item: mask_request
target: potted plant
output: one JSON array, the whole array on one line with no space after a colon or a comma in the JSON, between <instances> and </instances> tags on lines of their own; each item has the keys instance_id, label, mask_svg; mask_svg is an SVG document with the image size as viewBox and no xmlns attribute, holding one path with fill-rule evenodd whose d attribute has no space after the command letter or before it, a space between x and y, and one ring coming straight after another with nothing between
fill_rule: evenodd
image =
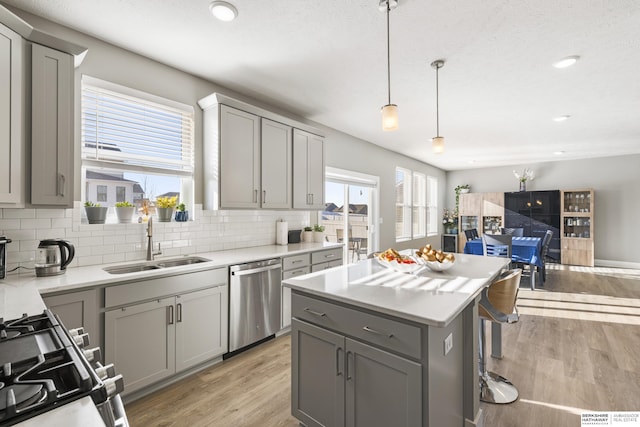
<instances>
[{"instance_id":1,"label":"potted plant","mask_svg":"<svg viewBox=\"0 0 640 427\"><path fill-rule=\"evenodd\" d=\"M443 225L445 234L457 234L458 216L457 211L449 209L444 209L443 216Z\"/></svg>"},{"instance_id":2,"label":"potted plant","mask_svg":"<svg viewBox=\"0 0 640 427\"><path fill-rule=\"evenodd\" d=\"M119 223L131 223L135 207L134 205L127 201L122 202L117 202L115 205L115 210L118 222Z\"/></svg>"},{"instance_id":3,"label":"potted plant","mask_svg":"<svg viewBox=\"0 0 640 427\"><path fill-rule=\"evenodd\" d=\"M170 222L173 215L173 211L177 204L178 196L171 197L158 197L156 200L156 210L159 222Z\"/></svg>"},{"instance_id":4,"label":"potted plant","mask_svg":"<svg viewBox=\"0 0 640 427\"><path fill-rule=\"evenodd\" d=\"M179 203L176 208L175 219L178 222L184 222L188 221L188 212L184 203Z\"/></svg>"},{"instance_id":5,"label":"potted plant","mask_svg":"<svg viewBox=\"0 0 640 427\"><path fill-rule=\"evenodd\" d=\"M317 243L322 243L324 240L324 233L325 227L321 225L315 224L313 228L313 241Z\"/></svg>"},{"instance_id":6,"label":"potted plant","mask_svg":"<svg viewBox=\"0 0 640 427\"><path fill-rule=\"evenodd\" d=\"M98 203L94 203L90 201L86 201L84 205L87 218L89 224L104 224L106 219L107 207L103 207Z\"/></svg>"},{"instance_id":7,"label":"potted plant","mask_svg":"<svg viewBox=\"0 0 640 427\"><path fill-rule=\"evenodd\" d=\"M308 227L304 227L303 236L303 242L314 242L313 229L311 226L306 226Z\"/></svg>"}]
</instances>

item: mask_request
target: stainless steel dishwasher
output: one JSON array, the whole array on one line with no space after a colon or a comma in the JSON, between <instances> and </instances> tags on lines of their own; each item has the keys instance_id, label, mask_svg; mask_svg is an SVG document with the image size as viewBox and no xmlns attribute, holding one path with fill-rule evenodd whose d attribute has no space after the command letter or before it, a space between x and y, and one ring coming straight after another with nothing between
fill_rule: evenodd
<instances>
[{"instance_id":1,"label":"stainless steel dishwasher","mask_svg":"<svg viewBox=\"0 0 640 427\"><path fill-rule=\"evenodd\" d=\"M230 267L229 320L229 349L230 353L275 334L280 328L281 304L281 259L269 259Z\"/></svg>"}]
</instances>

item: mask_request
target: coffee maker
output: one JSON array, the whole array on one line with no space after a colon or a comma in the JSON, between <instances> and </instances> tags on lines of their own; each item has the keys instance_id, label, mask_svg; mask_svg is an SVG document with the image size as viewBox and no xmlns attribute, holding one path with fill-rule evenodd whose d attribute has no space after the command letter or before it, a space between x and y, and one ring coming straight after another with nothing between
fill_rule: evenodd
<instances>
[{"instance_id":1,"label":"coffee maker","mask_svg":"<svg viewBox=\"0 0 640 427\"><path fill-rule=\"evenodd\" d=\"M36 276L40 277L57 275L65 273L67 265L73 260L75 253L74 245L68 241L60 239L47 239L41 241L37 249L35 265Z\"/></svg>"},{"instance_id":2,"label":"coffee maker","mask_svg":"<svg viewBox=\"0 0 640 427\"><path fill-rule=\"evenodd\" d=\"M6 274L6 244L11 243L11 239L9 239L3 236L0 236L0 280L5 278Z\"/></svg>"}]
</instances>

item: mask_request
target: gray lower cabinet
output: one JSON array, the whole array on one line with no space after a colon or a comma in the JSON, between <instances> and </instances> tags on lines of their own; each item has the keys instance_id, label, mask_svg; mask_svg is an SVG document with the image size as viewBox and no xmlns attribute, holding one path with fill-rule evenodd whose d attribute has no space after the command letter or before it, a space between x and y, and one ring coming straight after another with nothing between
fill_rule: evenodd
<instances>
[{"instance_id":1,"label":"gray lower cabinet","mask_svg":"<svg viewBox=\"0 0 640 427\"><path fill-rule=\"evenodd\" d=\"M105 288L104 339L105 363L113 363L124 377L125 387L124 396L219 356L228 351L228 301L227 268L140 281Z\"/></svg>"},{"instance_id":2,"label":"gray lower cabinet","mask_svg":"<svg viewBox=\"0 0 640 427\"><path fill-rule=\"evenodd\" d=\"M63 294L47 296L43 296L43 300L48 309L58 316L66 328L72 329L73 328L83 327L85 332L89 334L91 346L100 346L101 342L101 336L98 325L99 321L99 308L98 304L97 289L87 290Z\"/></svg>"},{"instance_id":3,"label":"gray lower cabinet","mask_svg":"<svg viewBox=\"0 0 640 427\"><path fill-rule=\"evenodd\" d=\"M292 414L307 426L365 427L386 426L420 426L422 418L421 365L415 362L345 336L294 318L292 322Z\"/></svg>"}]
</instances>

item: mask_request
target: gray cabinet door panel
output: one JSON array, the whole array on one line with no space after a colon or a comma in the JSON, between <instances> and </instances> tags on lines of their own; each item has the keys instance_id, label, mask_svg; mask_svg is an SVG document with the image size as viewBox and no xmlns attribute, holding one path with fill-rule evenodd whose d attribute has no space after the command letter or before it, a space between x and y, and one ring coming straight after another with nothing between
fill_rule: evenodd
<instances>
[{"instance_id":1,"label":"gray cabinet door panel","mask_svg":"<svg viewBox=\"0 0 640 427\"><path fill-rule=\"evenodd\" d=\"M176 296L176 372L183 370L227 352L227 310L228 306L227 285Z\"/></svg>"},{"instance_id":2,"label":"gray cabinet door panel","mask_svg":"<svg viewBox=\"0 0 640 427\"><path fill-rule=\"evenodd\" d=\"M293 318L292 325L292 414L308 427L322 426L343 427L344 423L344 337Z\"/></svg>"},{"instance_id":3,"label":"gray cabinet door panel","mask_svg":"<svg viewBox=\"0 0 640 427\"><path fill-rule=\"evenodd\" d=\"M292 208L292 127L263 118L261 118L261 186L262 190L261 201L261 208Z\"/></svg>"},{"instance_id":4,"label":"gray cabinet door panel","mask_svg":"<svg viewBox=\"0 0 640 427\"><path fill-rule=\"evenodd\" d=\"M43 296L43 300L48 309L49 309L60 318L64 325L67 329L82 327L89 335L92 346L101 346L101 335L98 328L98 314L99 308L98 304L97 289L88 290L59 295L49 296Z\"/></svg>"},{"instance_id":5,"label":"gray cabinet door panel","mask_svg":"<svg viewBox=\"0 0 640 427\"><path fill-rule=\"evenodd\" d=\"M421 365L417 363L347 338L346 343L347 366L345 367L346 387L346 427L385 427L389 426L400 427L417 427L422 425Z\"/></svg>"},{"instance_id":6,"label":"gray cabinet door panel","mask_svg":"<svg viewBox=\"0 0 640 427\"><path fill-rule=\"evenodd\" d=\"M125 389L123 394L127 394L167 377L175 373L175 314L174 297L154 301L105 312L105 363L114 363L118 370L124 377Z\"/></svg>"}]
</instances>

